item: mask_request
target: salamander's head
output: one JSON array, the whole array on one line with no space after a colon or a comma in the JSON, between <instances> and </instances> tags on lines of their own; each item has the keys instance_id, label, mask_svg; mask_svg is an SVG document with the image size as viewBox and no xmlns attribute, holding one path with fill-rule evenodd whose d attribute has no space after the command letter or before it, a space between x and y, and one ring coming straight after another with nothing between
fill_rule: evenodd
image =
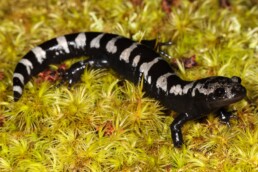
<instances>
[{"instance_id":1,"label":"salamander's head","mask_svg":"<svg viewBox=\"0 0 258 172\"><path fill-rule=\"evenodd\" d=\"M242 99L246 96L246 89L241 84L241 79L238 77L234 76L230 78L218 76L216 77L212 77L201 80L199 81L203 81L205 82L201 82L198 86L198 83L195 87L197 92L200 94L204 95L207 105L212 109L216 109L229 105L238 101Z\"/></svg>"}]
</instances>

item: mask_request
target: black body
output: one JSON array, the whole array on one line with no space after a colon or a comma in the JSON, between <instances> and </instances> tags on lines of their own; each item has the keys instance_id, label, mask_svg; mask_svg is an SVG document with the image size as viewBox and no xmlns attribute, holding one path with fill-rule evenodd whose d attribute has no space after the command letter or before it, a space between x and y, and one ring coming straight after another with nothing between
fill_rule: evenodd
<instances>
[{"instance_id":1,"label":"black body","mask_svg":"<svg viewBox=\"0 0 258 172\"><path fill-rule=\"evenodd\" d=\"M226 113L224 107L236 102L244 98L246 94L246 90L241 84L240 78L236 77L229 78L219 76L206 78L195 81L185 81L179 78L167 62L155 51L153 46L150 46L148 41L143 41L143 44L134 41L114 34L93 32L86 32L84 33L76 33L55 38L44 43L34 48L23 57L17 65L14 73L13 82L14 100L18 101L22 94L24 85L34 76L51 64L57 64L68 59L83 56L88 56L89 58L83 61L78 62L72 65L65 73L64 79L68 81L69 85L79 80L86 66L94 68L110 68L126 79L137 85L143 79L143 88L147 95L156 99L168 109L178 112L178 115L170 126L173 142L176 147L180 147L183 143L181 128L185 122L202 117L216 110L224 122L229 123L230 113Z\"/></svg>"}]
</instances>

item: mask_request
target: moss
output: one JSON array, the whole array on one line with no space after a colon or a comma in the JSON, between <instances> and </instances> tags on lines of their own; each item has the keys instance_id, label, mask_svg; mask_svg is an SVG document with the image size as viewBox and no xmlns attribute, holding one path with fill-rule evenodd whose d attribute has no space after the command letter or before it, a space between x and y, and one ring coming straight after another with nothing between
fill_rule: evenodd
<instances>
[{"instance_id":1,"label":"moss","mask_svg":"<svg viewBox=\"0 0 258 172\"><path fill-rule=\"evenodd\" d=\"M258 121L257 117L258 89L257 69L258 61L258 6L256 1L232 0L230 8L221 8L217 0L195 1L182 0L170 10L163 10L161 1L130 1L116 0L111 2L106 0L90 1L47 1L25 0L23 1L0 1L0 8L0 110L0 171L242 171L257 171L258 161ZM238 118L232 119L230 128L221 124L217 118L210 116L203 122L189 122L183 128L183 133L186 145L181 149L174 148L171 142L169 125L173 119L173 114L166 116L163 108L155 101L144 96L141 85L137 87L126 81L119 80L116 75L106 70L86 70L81 82L73 86L70 90L63 86L56 88L54 82L32 80L27 84L22 98L15 104L12 99L12 73L19 59L34 46L51 38L68 33L81 31L100 31L116 33L139 40L158 38L163 41L171 40L174 44L166 49L173 58L167 60L172 62L176 61L179 66L178 74L185 79L192 80L213 75L240 76L248 91L248 98L229 107L230 110L235 110ZM186 70L181 59L196 56L197 66ZM70 66L75 60L71 60L65 63Z\"/></svg>"}]
</instances>

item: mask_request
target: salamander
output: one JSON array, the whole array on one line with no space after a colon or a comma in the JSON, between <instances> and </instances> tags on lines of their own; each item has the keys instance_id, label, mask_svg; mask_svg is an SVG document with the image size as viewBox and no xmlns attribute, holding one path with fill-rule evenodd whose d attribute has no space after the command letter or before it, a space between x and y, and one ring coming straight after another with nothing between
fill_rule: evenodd
<instances>
[{"instance_id":1,"label":"salamander","mask_svg":"<svg viewBox=\"0 0 258 172\"><path fill-rule=\"evenodd\" d=\"M78 81L83 73L86 67L95 68L109 68L126 79L137 85L139 82L143 82L143 90L147 96L151 97L157 100L166 108L174 111L178 114L170 125L172 141L175 147L181 147L183 143L183 138L181 130L182 126L188 121L198 119L204 117L213 112L217 113L222 122L229 124L231 114L225 110L225 107L242 99L246 96L246 91L245 87L241 85L241 79L236 76L230 78L221 76L214 76L192 81L187 81L180 78L165 59L161 57L160 53L155 50L154 46L147 44L150 42L137 42L125 37L109 33L95 32L83 32L79 33L74 33L54 38L39 45L28 52L18 63L14 71L13 78L13 87L14 101L18 101L22 95L24 86L31 78L44 70L51 64L59 64L65 60L83 56L88 57L73 64L70 68L65 71L63 78L70 85Z\"/></svg>"}]
</instances>

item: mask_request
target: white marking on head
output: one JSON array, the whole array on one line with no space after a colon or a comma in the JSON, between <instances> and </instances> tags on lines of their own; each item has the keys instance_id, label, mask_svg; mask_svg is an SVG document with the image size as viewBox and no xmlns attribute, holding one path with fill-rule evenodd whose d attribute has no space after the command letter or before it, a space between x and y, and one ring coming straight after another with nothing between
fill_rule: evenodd
<instances>
[{"instance_id":1,"label":"white marking on head","mask_svg":"<svg viewBox=\"0 0 258 172\"><path fill-rule=\"evenodd\" d=\"M115 46L115 42L120 38L122 37L118 36L113 38L107 43L106 48L107 52L112 53L113 54L117 52L117 46Z\"/></svg>"},{"instance_id":2,"label":"white marking on head","mask_svg":"<svg viewBox=\"0 0 258 172\"><path fill-rule=\"evenodd\" d=\"M139 70L142 74L143 73L145 80L149 79L146 77L148 77L148 73L151 67L161 59L160 57L157 57L152 60L153 61L143 63L140 67Z\"/></svg>"},{"instance_id":3,"label":"white marking on head","mask_svg":"<svg viewBox=\"0 0 258 172\"><path fill-rule=\"evenodd\" d=\"M32 68L33 70L33 64L31 63L32 62L27 59L22 59L18 62L22 64L26 67L26 69L29 76L31 73Z\"/></svg>"},{"instance_id":4,"label":"white marking on head","mask_svg":"<svg viewBox=\"0 0 258 172\"><path fill-rule=\"evenodd\" d=\"M219 83L215 83L211 86L213 87L205 88L203 88L204 84L199 83L193 88L192 93L192 97L194 97L196 93L196 90L198 90L198 92L204 95L208 95L212 93L216 90L216 88L220 87L220 84Z\"/></svg>"},{"instance_id":5,"label":"white marking on head","mask_svg":"<svg viewBox=\"0 0 258 172\"><path fill-rule=\"evenodd\" d=\"M183 89L182 89L180 84L176 84L178 85L173 85L170 89L169 93L176 95L182 95L183 91Z\"/></svg>"},{"instance_id":6,"label":"white marking on head","mask_svg":"<svg viewBox=\"0 0 258 172\"><path fill-rule=\"evenodd\" d=\"M31 50L34 54L37 60L41 65L44 60L45 58L46 60L46 51L45 51L40 47L38 46L36 47Z\"/></svg>"},{"instance_id":7,"label":"white marking on head","mask_svg":"<svg viewBox=\"0 0 258 172\"><path fill-rule=\"evenodd\" d=\"M174 75L176 75L170 72L169 72L165 74L160 76L157 80L156 82L156 86L157 88L161 88L163 91L167 92L167 80L169 76Z\"/></svg>"},{"instance_id":8,"label":"white marking on head","mask_svg":"<svg viewBox=\"0 0 258 172\"><path fill-rule=\"evenodd\" d=\"M201 94L205 96L212 96L212 99L217 101L220 99L231 99L235 94L232 89L234 88L236 84L239 84L232 81L231 82L229 78L215 77L211 77L204 80L200 81L202 82L195 81L198 82L192 89L191 93L192 97L196 96L197 93ZM222 94L218 93L217 95L216 90L218 89L222 89L218 91L223 91Z\"/></svg>"},{"instance_id":9,"label":"white marking on head","mask_svg":"<svg viewBox=\"0 0 258 172\"><path fill-rule=\"evenodd\" d=\"M98 36L91 40L90 44L90 48L99 48L100 46L100 42L101 38L106 34L103 33L99 35Z\"/></svg>"},{"instance_id":10,"label":"white marking on head","mask_svg":"<svg viewBox=\"0 0 258 172\"><path fill-rule=\"evenodd\" d=\"M15 86L13 86L13 92L18 92L21 96L22 92L22 87L17 85Z\"/></svg>"},{"instance_id":11,"label":"white marking on head","mask_svg":"<svg viewBox=\"0 0 258 172\"><path fill-rule=\"evenodd\" d=\"M66 36L61 36L57 38L56 39L58 43L58 47L59 49L63 49L66 53L69 53L70 52L67 41L65 37Z\"/></svg>"},{"instance_id":12,"label":"white marking on head","mask_svg":"<svg viewBox=\"0 0 258 172\"><path fill-rule=\"evenodd\" d=\"M133 67L137 67L140 60L140 55L138 55L134 57L132 65Z\"/></svg>"},{"instance_id":13,"label":"white marking on head","mask_svg":"<svg viewBox=\"0 0 258 172\"><path fill-rule=\"evenodd\" d=\"M24 84L24 76L22 74L18 73L14 73L13 76L13 78L18 78L22 84L23 86Z\"/></svg>"},{"instance_id":14,"label":"white marking on head","mask_svg":"<svg viewBox=\"0 0 258 172\"><path fill-rule=\"evenodd\" d=\"M86 45L86 37L85 33L81 32L83 33L78 34L76 38L75 39L75 48L79 49L80 48L84 48Z\"/></svg>"},{"instance_id":15,"label":"white marking on head","mask_svg":"<svg viewBox=\"0 0 258 172\"><path fill-rule=\"evenodd\" d=\"M123 52L121 54L119 59L122 60L123 60L127 63L129 63L129 58L132 51L136 48L138 44L137 43L133 43L131 46L123 50Z\"/></svg>"},{"instance_id":16,"label":"white marking on head","mask_svg":"<svg viewBox=\"0 0 258 172\"><path fill-rule=\"evenodd\" d=\"M228 86L223 88L225 89L225 91L226 97L230 99L230 98L234 97L234 93L232 89L232 87Z\"/></svg>"}]
</instances>

